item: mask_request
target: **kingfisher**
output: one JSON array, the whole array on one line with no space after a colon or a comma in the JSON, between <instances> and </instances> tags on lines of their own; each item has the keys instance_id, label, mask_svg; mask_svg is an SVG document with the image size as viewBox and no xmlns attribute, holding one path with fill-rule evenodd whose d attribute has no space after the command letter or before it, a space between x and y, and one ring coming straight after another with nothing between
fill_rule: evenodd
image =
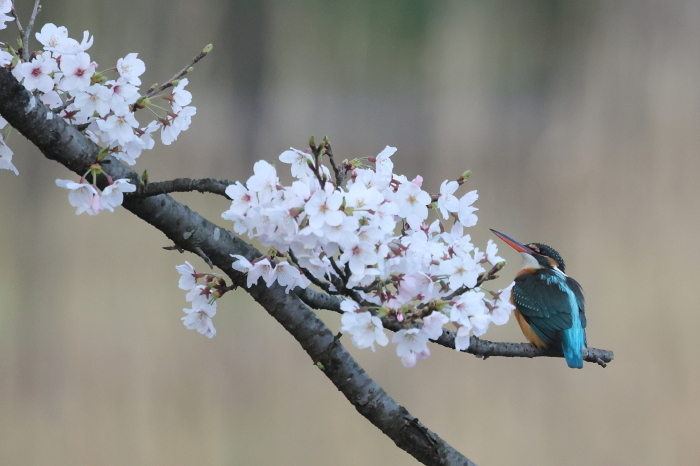
<instances>
[{"instance_id":1,"label":"kingfisher","mask_svg":"<svg viewBox=\"0 0 700 466\"><path fill-rule=\"evenodd\" d=\"M522 257L523 268L517 273L511 295L511 302L515 307L514 313L523 333L530 343L539 348L557 347L560 345L569 368L582 368L584 351L587 345L585 332L586 324L584 295L582 289L578 282L565 274L565 263L559 253L549 246L539 243L523 244L498 231L491 229L493 233L520 253Z\"/></svg>"}]
</instances>

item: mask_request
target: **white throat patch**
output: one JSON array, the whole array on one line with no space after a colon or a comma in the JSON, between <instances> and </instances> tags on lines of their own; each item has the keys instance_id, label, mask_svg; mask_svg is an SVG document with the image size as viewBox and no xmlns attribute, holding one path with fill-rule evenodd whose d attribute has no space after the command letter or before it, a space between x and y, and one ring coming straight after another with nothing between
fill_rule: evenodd
<instances>
[{"instance_id":1,"label":"white throat patch","mask_svg":"<svg viewBox=\"0 0 700 466\"><path fill-rule=\"evenodd\" d=\"M523 269L539 269L543 268L537 261L533 255L527 253L521 252L522 261Z\"/></svg>"}]
</instances>

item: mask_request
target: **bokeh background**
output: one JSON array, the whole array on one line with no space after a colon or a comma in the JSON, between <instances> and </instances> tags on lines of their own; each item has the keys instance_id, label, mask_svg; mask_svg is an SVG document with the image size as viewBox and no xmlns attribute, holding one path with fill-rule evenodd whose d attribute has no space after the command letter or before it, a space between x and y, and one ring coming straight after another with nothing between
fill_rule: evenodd
<instances>
[{"instance_id":1,"label":"bokeh background","mask_svg":"<svg viewBox=\"0 0 700 466\"><path fill-rule=\"evenodd\" d=\"M215 50L189 75L197 116L175 144L145 153L136 166L158 181L183 176L247 180L257 159L273 160L289 146L303 148L310 135L329 136L340 159L375 155L388 144L400 148L394 158L399 173L422 176L435 193L441 181L471 168L468 189L479 189L479 222L470 233L482 248L494 227L526 242L541 241L558 249L588 295L589 345L616 351L616 360L605 369L589 364L581 371L569 370L561 359L479 359L438 347L414 369L403 369L391 345L374 353L349 349L392 397L479 465L684 465L700 463L700 320L697 277L700 181L700 3L693 1L443 1L231 1L55 0L46 2L37 22L68 26L71 37L81 38L83 29L96 35L90 54L105 69L135 51L148 64L143 87L166 80L209 42ZM160 249L169 243L163 235L123 210L78 218L54 180L76 176L47 159L16 133L9 139L21 176L0 173L0 465L272 465L411 465L417 463L354 411L285 331L241 290L221 301L215 323L219 334L212 341L184 328L180 321L185 303L174 266L187 260L204 269L200 259ZM222 226L226 200L209 195L176 195ZM523 341L513 321L486 334L492 340ZM502 249L509 263L496 286L506 286L519 267L518 254ZM320 311L333 330L339 328L339 317ZM32 2L20 0L17 5L25 22ZM11 25L1 39L15 41Z\"/></svg>"}]
</instances>

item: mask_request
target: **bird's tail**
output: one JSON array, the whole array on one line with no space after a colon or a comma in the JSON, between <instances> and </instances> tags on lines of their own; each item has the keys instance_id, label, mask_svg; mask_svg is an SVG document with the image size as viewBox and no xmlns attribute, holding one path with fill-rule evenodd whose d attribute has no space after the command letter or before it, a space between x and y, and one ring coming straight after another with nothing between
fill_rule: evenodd
<instances>
[{"instance_id":1,"label":"bird's tail","mask_svg":"<svg viewBox=\"0 0 700 466\"><path fill-rule=\"evenodd\" d=\"M562 341L562 349L568 366L572 368L583 368L583 350L586 345L585 331L580 324L580 322L574 322L574 327L564 330Z\"/></svg>"}]
</instances>

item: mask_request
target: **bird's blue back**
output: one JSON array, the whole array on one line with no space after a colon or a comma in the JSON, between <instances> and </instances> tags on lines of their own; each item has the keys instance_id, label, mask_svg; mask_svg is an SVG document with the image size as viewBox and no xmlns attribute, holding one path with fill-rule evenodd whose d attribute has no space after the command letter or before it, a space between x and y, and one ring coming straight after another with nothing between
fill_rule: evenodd
<instances>
[{"instance_id":1,"label":"bird's blue back","mask_svg":"<svg viewBox=\"0 0 700 466\"><path fill-rule=\"evenodd\" d=\"M586 321L584 310L585 304L580 284L557 269L531 269L522 271L516 278L513 293L513 301L519 311L536 334L549 346L561 345L568 367L579 368L583 367L583 351L586 346L586 337L585 333Z\"/></svg>"}]
</instances>

